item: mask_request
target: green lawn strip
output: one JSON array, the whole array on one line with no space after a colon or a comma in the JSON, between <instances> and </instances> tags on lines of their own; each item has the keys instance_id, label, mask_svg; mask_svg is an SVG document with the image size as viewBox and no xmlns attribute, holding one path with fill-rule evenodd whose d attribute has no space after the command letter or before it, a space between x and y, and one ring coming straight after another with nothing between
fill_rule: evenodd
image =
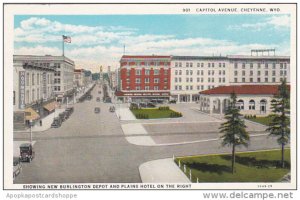
<instances>
[{"instance_id":1,"label":"green lawn strip","mask_svg":"<svg viewBox=\"0 0 300 200\"><path fill-rule=\"evenodd\" d=\"M170 114L173 113L174 113L176 112L170 109L168 110L159 110L156 108L148 108L144 109L135 109L131 110L136 117L139 114L147 114L149 117L149 119L164 118L170 118Z\"/></svg>"},{"instance_id":2,"label":"green lawn strip","mask_svg":"<svg viewBox=\"0 0 300 200\"><path fill-rule=\"evenodd\" d=\"M247 119L254 122L260 123L264 125L268 126L271 121L272 121L272 117L268 116L264 117L260 117L252 118Z\"/></svg>"},{"instance_id":3,"label":"green lawn strip","mask_svg":"<svg viewBox=\"0 0 300 200\"><path fill-rule=\"evenodd\" d=\"M178 164L179 159L181 163L181 169L183 172L183 165L186 164L186 174L189 179L189 171L191 168L192 174L192 182L196 182L198 177L198 182L277 182L285 175L290 171L290 149L285 149L285 159L287 167L283 169L277 166L279 165L281 157L281 150L264 151L244 153L237 153L236 156L236 166L235 164L236 173L232 174L231 171L231 154L217 155L198 156L188 157L182 157L176 158L175 162Z\"/></svg>"}]
</instances>

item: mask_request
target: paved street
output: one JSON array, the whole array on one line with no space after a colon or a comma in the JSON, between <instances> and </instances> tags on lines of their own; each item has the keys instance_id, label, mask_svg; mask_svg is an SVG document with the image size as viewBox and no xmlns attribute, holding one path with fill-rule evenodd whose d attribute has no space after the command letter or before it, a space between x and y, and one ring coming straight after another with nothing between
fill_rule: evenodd
<instances>
[{"instance_id":1,"label":"paved street","mask_svg":"<svg viewBox=\"0 0 300 200\"><path fill-rule=\"evenodd\" d=\"M120 121L115 113L110 113L108 109L112 104L103 103L101 97L101 102L96 102L96 97L100 96L98 93L99 88L97 85L92 92L93 98L91 101L87 101L80 103L74 105L75 110L71 117L58 129L50 129L46 131L34 133L33 140L36 141L35 146L36 156L32 163L24 163L22 173L15 179L14 183L108 183L142 182L139 173L139 166L144 163L153 160L172 157L173 154L177 156L214 153L220 153L229 152L230 148L224 148L220 146L220 141L211 141L189 144L184 144L168 146L140 146L128 143L122 130ZM265 136L251 137L251 143L248 149L239 149L240 151L249 150L278 148L276 141ZM15 133L14 136L15 141L24 141L30 135L26 133ZM101 114L94 114L94 107L101 107ZM160 127L152 127L147 124L146 129L151 130L154 132ZM207 117L200 113L198 119ZM177 135L186 128L178 129ZM193 131L201 129L201 125L197 125L198 127ZM161 125L163 130L165 125Z\"/></svg>"}]
</instances>

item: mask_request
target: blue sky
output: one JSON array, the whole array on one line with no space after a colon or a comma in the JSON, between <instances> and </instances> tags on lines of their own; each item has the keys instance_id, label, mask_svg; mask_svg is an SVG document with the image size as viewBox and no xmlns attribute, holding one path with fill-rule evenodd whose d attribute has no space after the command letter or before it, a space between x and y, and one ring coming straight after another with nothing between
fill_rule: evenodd
<instances>
[{"instance_id":1,"label":"blue sky","mask_svg":"<svg viewBox=\"0 0 300 200\"><path fill-rule=\"evenodd\" d=\"M142 54L185 55L212 55L249 54L251 48L275 48L279 55L289 55L290 47L290 19L289 15L96 15L79 15L74 16L70 15L27 15L25 16L15 16L14 26L15 30L14 45L16 54L29 54L27 53L45 55L43 54L61 55L61 35L69 35L72 39L72 44L65 44L65 55L75 61L78 68L82 67L94 70L101 65L105 66L110 65L115 69L123 52L123 45L126 44L126 54Z\"/></svg>"}]
</instances>

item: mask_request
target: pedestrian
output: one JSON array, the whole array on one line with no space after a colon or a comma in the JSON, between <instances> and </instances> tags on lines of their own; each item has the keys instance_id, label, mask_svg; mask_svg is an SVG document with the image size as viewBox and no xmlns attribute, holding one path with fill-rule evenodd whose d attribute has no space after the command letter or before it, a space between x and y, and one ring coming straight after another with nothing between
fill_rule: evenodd
<instances>
[{"instance_id":1,"label":"pedestrian","mask_svg":"<svg viewBox=\"0 0 300 200\"><path fill-rule=\"evenodd\" d=\"M40 120L40 126L42 126L42 120Z\"/></svg>"}]
</instances>

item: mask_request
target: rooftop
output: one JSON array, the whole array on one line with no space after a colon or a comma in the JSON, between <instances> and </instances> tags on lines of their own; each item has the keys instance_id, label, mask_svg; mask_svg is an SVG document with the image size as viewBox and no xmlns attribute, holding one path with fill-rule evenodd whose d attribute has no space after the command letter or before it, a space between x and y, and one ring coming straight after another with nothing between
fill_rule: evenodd
<instances>
[{"instance_id":1,"label":"rooftop","mask_svg":"<svg viewBox=\"0 0 300 200\"><path fill-rule=\"evenodd\" d=\"M218 87L203 91L200 92L200 94L212 95L217 94L230 94L234 92L238 95L244 94L247 95L262 95L260 94L269 95L273 95L277 94L279 85L235 85L233 86L222 86ZM288 86L289 88L290 90L290 86Z\"/></svg>"}]
</instances>

